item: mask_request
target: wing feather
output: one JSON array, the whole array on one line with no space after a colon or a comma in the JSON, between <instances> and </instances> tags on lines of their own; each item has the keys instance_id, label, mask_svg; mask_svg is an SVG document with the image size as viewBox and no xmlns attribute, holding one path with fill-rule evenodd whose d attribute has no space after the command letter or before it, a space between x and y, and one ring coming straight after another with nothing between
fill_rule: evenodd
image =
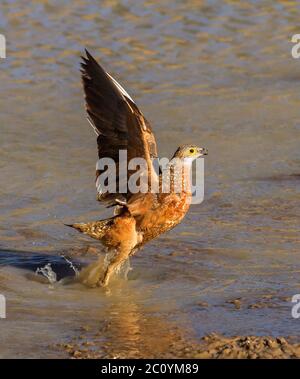
<instances>
[{"instance_id":1,"label":"wing feather","mask_svg":"<svg viewBox=\"0 0 300 379\"><path fill-rule=\"evenodd\" d=\"M148 185L150 186L151 175L157 176L152 164L152 160L157 158L157 150L155 138L150 124L145 118L131 97L117 81L101 67L86 49L86 57L82 57L81 69L83 85L85 95L86 111L88 116L88 120L97 134L98 154L99 159L106 157L114 159L118 170L119 164L119 150L126 150L128 155L128 160L138 157L144 158L147 162L148 174ZM119 191L121 177L117 176L117 193L98 192L98 200L105 202L109 205L114 205L116 200L123 201L128 201L132 195L129 191L123 195ZM134 173L131 171L127 173L128 177ZM96 176L100 175L101 171L97 171Z\"/></svg>"}]
</instances>

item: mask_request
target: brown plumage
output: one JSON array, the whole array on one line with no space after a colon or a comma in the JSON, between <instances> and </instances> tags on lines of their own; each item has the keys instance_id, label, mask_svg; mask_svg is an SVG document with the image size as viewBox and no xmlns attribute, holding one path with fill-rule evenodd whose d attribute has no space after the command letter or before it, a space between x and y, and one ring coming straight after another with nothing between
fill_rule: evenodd
<instances>
[{"instance_id":1,"label":"brown plumage","mask_svg":"<svg viewBox=\"0 0 300 379\"><path fill-rule=\"evenodd\" d=\"M183 218L188 210L191 198L190 186L186 185L184 189L178 193L172 184L169 192L164 193L162 187L162 173L158 173L154 168L153 159L157 158L156 142L150 125L129 95L95 60L86 50L86 57L82 58L82 76L88 119L97 134L98 152L98 158L108 157L113 159L119 168L119 150L127 150L128 160L140 157L145 159L147 163L147 174L148 193L131 193L128 187L126 193L121 193L120 189L122 178L117 175L117 193L111 193L99 190L97 197L99 201L104 202L108 206L116 206L115 216L109 219L84 223L76 223L70 226L100 241L112 253L103 274L97 285L104 286L108 284L111 274L137 250L147 242L176 226ZM198 157L206 154L206 150L193 145L184 145L177 149L174 156L180 160L191 157L190 161ZM151 187L152 183L157 183L159 189L158 193L151 193ZM171 184L174 180L174 171L171 171ZM128 171L128 179L136 171ZM96 178L102 173L96 170ZM179 180L186 180L186 175Z\"/></svg>"}]
</instances>

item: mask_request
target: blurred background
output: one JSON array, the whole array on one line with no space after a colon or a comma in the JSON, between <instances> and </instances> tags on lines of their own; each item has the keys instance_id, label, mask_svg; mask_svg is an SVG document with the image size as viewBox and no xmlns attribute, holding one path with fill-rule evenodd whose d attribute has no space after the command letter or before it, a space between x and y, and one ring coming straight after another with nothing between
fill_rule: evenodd
<instances>
[{"instance_id":1,"label":"blurred background","mask_svg":"<svg viewBox=\"0 0 300 379\"><path fill-rule=\"evenodd\" d=\"M7 58L0 61L0 247L3 252L14 250L10 263L16 263L23 251L54 256L64 251L91 246L98 248L99 244L63 227L64 222L95 220L107 216L107 212L95 199L94 173L97 156L95 135L85 118L79 67L80 56L86 47L133 97L153 127L157 139L160 156L170 156L180 144L192 142L208 148L210 154L205 160L205 199L202 204L192 206L189 214L179 227L148 246L133 261L133 285L143 289L145 297L136 302L142 305L141 315L145 312L145 303L166 305L154 309L164 319L169 317L188 326L192 334L198 336L216 330L226 334L243 333L263 334L296 333L299 324L290 317L290 303L281 299L300 291L299 231L300 129L299 93L300 61L291 57L292 35L300 32L299 24L300 6L298 1L205 1L181 0L143 1L125 0L81 1L30 0L26 2L3 0L0 6L0 32L7 37ZM14 294L22 287L32 294L31 284L19 278L19 271L11 271L10 281L5 267L5 286ZM268 305L249 310L249 306L263 295L277 296L275 307ZM238 311L226 303L233 296L245 298L246 306ZM74 304L80 309L83 289ZM35 286L36 299L40 298L41 288ZM207 302L209 307L198 306L201 301ZM16 310L22 308L16 297ZM92 305L95 295L88 294ZM82 320L89 316L82 311ZM51 320L56 323L57 313ZM64 289L62 300L67 296Z\"/></svg>"}]
</instances>

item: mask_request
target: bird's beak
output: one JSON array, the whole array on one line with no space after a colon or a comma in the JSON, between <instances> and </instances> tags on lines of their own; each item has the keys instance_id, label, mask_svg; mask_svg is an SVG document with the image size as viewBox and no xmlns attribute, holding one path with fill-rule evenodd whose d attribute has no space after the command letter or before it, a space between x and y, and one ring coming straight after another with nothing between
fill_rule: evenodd
<instances>
[{"instance_id":1,"label":"bird's beak","mask_svg":"<svg viewBox=\"0 0 300 379\"><path fill-rule=\"evenodd\" d=\"M199 157L206 155L208 155L208 150L205 148L199 148Z\"/></svg>"}]
</instances>

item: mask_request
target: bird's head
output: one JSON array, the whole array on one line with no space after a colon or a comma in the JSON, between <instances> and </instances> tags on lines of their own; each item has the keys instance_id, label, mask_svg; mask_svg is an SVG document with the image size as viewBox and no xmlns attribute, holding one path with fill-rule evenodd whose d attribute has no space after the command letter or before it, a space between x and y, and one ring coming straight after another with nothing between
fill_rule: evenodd
<instances>
[{"instance_id":1,"label":"bird's head","mask_svg":"<svg viewBox=\"0 0 300 379\"><path fill-rule=\"evenodd\" d=\"M195 145L191 144L192 145L183 145L179 147L178 148L175 153L173 158L186 159L188 159L192 161L197 158L201 157L208 154L208 152L206 148L199 147Z\"/></svg>"}]
</instances>

